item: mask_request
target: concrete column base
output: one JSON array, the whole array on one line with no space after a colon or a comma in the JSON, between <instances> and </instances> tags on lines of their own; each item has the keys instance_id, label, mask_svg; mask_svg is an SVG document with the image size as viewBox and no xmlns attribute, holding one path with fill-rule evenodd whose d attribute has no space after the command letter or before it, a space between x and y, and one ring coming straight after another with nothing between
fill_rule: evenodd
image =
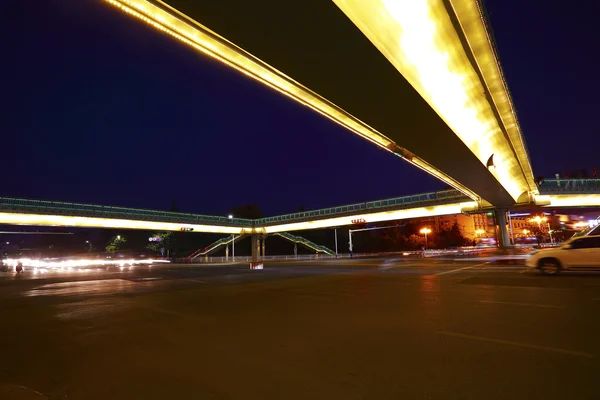
<instances>
[{"instance_id":1,"label":"concrete column base","mask_svg":"<svg viewBox=\"0 0 600 400\"><path fill-rule=\"evenodd\" d=\"M250 269L253 270L261 270L265 267L264 266L262 262L251 262L250 265Z\"/></svg>"},{"instance_id":2,"label":"concrete column base","mask_svg":"<svg viewBox=\"0 0 600 400\"><path fill-rule=\"evenodd\" d=\"M496 220L498 227L498 239L499 247L502 249L510 248L511 246L510 236L509 236L507 224L506 209L495 209Z\"/></svg>"}]
</instances>

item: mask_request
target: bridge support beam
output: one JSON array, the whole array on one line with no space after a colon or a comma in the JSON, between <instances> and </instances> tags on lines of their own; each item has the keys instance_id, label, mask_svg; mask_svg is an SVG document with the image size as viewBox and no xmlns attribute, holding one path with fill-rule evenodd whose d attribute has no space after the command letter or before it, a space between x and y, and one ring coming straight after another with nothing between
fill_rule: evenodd
<instances>
[{"instance_id":1,"label":"bridge support beam","mask_svg":"<svg viewBox=\"0 0 600 400\"><path fill-rule=\"evenodd\" d=\"M251 258L250 269L262 269L263 265L260 259L260 253L261 248L260 246L261 236L258 234L251 234Z\"/></svg>"},{"instance_id":2,"label":"bridge support beam","mask_svg":"<svg viewBox=\"0 0 600 400\"><path fill-rule=\"evenodd\" d=\"M262 237L261 246L261 251L262 257L265 257L266 255L266 236L264 236Z\"/></svg>"},{"instance_id":3,"label":"bridge support beam","mask_svg":"<svg viewBox=\"0 0 600 400\"><path fill-rule=\"evenodd\" d=\"M496 209L495 211L496 221L498 225L498 229L497 233L498 241L500 248L507 248L511 246L510 238L507 225L507 216L506 218L507 210L505 209Z\"/></svg>"},{"instance_id":4,"label":"bridge support beam","mask_svg":"<svg viewBox=\"0 0 600 400\"><path fill-rule=\"evenodd\" d=\"M258 234L252 234L251 237L251 260L254 264L254 262L258 262L260 254L259 248L260 242L260 240Z\"/></svg>"}]
</instances>

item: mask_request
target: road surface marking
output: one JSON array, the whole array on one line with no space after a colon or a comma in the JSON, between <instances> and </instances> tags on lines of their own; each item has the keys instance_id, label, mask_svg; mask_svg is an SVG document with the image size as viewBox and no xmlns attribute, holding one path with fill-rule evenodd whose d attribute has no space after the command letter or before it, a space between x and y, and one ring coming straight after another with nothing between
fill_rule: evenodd
<instances>
[{"instance_id":1,"label":"road surface marking","mask_svg":"<svg viewBox=\"0 0 600 400\"><path fill-rule=\"evenodd\" d=\"M533 286L505 285L499 285L505 288L528 289L541 289L545 290L564 291L570 291L573 289L567 288L557 288L538 286Z\"/></svg>"},{"instance_id":2,"label":"road surface marking","mask_svg":"<svg viewBox=\"0 0 600 400\"><path fill-rule=\"evenodd\" d=\"M563 306L551 305L543 304L525 303L507 302L497 301L493 301L481 300L480 303L493 304L513 305L524 306L536 307L547 308L555 308L562 309L567 308Z\"/></svg>"},{"instance_id":3,"label":"road surface marking","mask_svg":"<svg viewBox=\"0 0 600 400\"><path fill-rule=\"evenodd\" d=\"M487 262L485 263L477 264L472 266L468 266L460 268L442 272L434 274L435 275L441 275L459 272L465 270L470 269L487 264Z\"/></svg>"},{"instance_id":4,"label":"road surface marking","mask_svg":"<svg viewBox=\"0 0 600 400\"><path fill-rule=\"evenodd\" d=\"M191 279L184 279L187 281L193 282L206 284L207 282L201 280Z\"/></svg>"},{"instance_id":5,"label":"road surface marking","mask_svg":"<svg viewBox=\"0 0 600 400\"><path fill-rule=\"evenodd\" d=\"M549 347L530 344L510 341L499 339L483 337L451 332L445 331L438 331L437 334L442 335L474 340L484 342L500 344L510 345L518 347L527 348L537 350L557 353L580 357L591 358L595 358L592 354L584 352L567 350L563 349Z\"/></svg>"}]
</instances>

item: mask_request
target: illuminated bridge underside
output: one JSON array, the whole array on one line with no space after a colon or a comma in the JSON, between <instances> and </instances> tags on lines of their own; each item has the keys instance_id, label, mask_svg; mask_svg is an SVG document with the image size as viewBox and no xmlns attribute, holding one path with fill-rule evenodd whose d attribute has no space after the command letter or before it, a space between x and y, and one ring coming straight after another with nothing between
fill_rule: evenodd
<instances>
[{"instance_id":1,"label":"illuminated bridge underside","mask_svg":"<svg viewBox=\"0 0 600 400\"><path fill-rule=\"evenodd\" d=\"M427 2L408 0L304 0L293 5L277 0L245 1L166 1L179 11L158 0L106 0L114 5L202 52L308 106L381 147L400 155L410 162L474 197L478 196L496 206L504 206L528 200L535 187L529 161L506 86L485 27L474 0L431 0ZM487 169L486 162L493 153L495 169Z\"/></svg>"},{"instance_id":2,"label":"illuminated bridge underside","mask_svg":"<svg viewBox=\"0 0 600 400\"><path fill-rule=\"evenodd\" d=\"M268 233L286 232L300 230L317 229L340 226L353 225L355 220L362 219L366 223L371 223L425 217L459 214L465 210L471 210L478 205L473 201L424 207L385 211L326 218L311 221L297 222L293 222L263 227L264 231Z\"/></svg>"},{"instance_id":3,"label":"illuminated bridge underside","mask_svg":"<svg viewBox=\"0 0 600 400\"><path fill-rule=\"evenodd\" d=\"M537 196L536 200L539 200L541 204L547 207L559 208L566 207L600 207L600 194L563 194L561 195L543 195Z\"/></svg>"},{"instance_id":4,"label":"illuminated bridge underside","mask_svg":"<svg viewBox=\"0 0 600 400\"><path fill-rule=\"evenodd\" d=\"M6 198L0 198L0 224L43 226L96 227L103 228L166 231L179 231L183 228L191 232L223 233L230 234L274 233L295 230L314 229L353 224L355 220L360 219L368 223L418 217L460 213L463 208L473 209L478 205L456 190L447 190L335 207L253 220L246 219L160 211L65 202Z\"/></svg>"},{"instance_id":5,"label":"illuminated bridge underside","mask_svg":"<svg viewBox=\"0 0 600 400\"><path fill-rule=\"evenodd\" d=\"M456 190L448 190L400 197L264 218L254 220L203 215L74 203L6 198L0 198L0 224L40 226L57 226L165 231L179 231L183 228L190 232L220 233L229 234L276 233L343 226L356 224L358 219L362 223L371 223L463 213L483 212L478 204ZM575 207L600 207L600 184L595 193L591 192L592 188L589 184L586 189L588 193L569 193L564 190L561 194L545 194L536 196L536 202L541 206L558 208Z\"/></svg>"},{"instance_id":6,"label":"illuminated bridge underside","mask_svg":"<svg viewBox=\"0 0 600 400\"><path fill-rule=\"evenodd\" d=\"M248 219L213 216L165 211L140 209L56 201L35 200L0 197L0 224L43 226L64 226L151 230L166 231L178 231L183 228L192 229L196 232L225 233L240 233L244 230L251 230L254 222Z\"/></svg>"},{"instance_id":7,"label":"illuminated bridge underside","mask_svg":"<svg viewBox=\"0 0 600 400\"><path fill-rule=\"evenodd\" d=\"M305 221L294 222L267 226L244 227L236 226L217 226L175 223L107 218L102 218L49 214L0 213L0 224L39 226L59 226L97 228L148 230L157 231L179 231L183 228L190 228L192 232L239 234L264 233L273 233L323 228L348 225L352 225L356 219L363 219L366 223L451 214L459 214L464 209L471 209L476 206L476 202L470 202L387 211L356 214Z\"/></svg>"},{"instance_id":8,"label":"illuminated bridge underside","mask_svg":"<svg viewBox=\"0 0 600 400\"><path fill-rule=\"evenodd\" d=\"M191 228L194 232L238 234L246 232L251 233L253 228L229 226L219 226L173 223L148 221L106 218L83 217L79 216L34 214L12 213L0 213L0 224L39 226L58 226L119 229L128 229L158 231L179 231L183 228Z\"/></svg>"}]
</instances>

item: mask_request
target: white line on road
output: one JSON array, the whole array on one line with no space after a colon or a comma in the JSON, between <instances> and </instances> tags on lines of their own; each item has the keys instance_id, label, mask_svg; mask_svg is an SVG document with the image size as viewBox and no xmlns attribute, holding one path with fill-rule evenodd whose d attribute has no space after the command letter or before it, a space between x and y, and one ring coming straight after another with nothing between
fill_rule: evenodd
<instances>
[{"instance_id":1,"label":"white line on road","mask_svg":"<svg viewBox=\"0 0 600 400\"><path fill-rule=\"evenodd\" d=\"M187 281L193 282L206 284L207 282L201 280L191 279L184 279Z\"/></svg>"},{"instance_id":2,"label":"white line on road","mask_svg":"<svg viewBox=\"0 0 600 400\"><path fill-rule=\"evenodd\" d=\"M491 304L513 305L522 306L538 307L545 308L554 308L563 309L567 307L562 306L543 304L525 303L507 302L497 301L493 301L481 300L480 303Z\"/></svg>"},{"instance_id":3,"label":"white line on road","mask_svg":"<svg viewBox=\"0 0 600 400\"><path fill-rule=\"evenodd\" d=\"M592 354L584 352L567 350L563 349L536 345L524 343L509 341L501 339L490 338L457 333L445 331L438 331L437 334L441 335L457 337L465 339L469 339L484 342L500 344L509 345L543 351L565 354L573 356L583 357L588 358L595 358Z\"/></svg>"},{"instance_id":4,"label":"white line on road","mask_svg":"<svg viewBox=\"0 0 600 400\"><path fill-rule=\"evenodd\" d=\"M524 270L519 272L521 274L523 274L533 272L530 268L528 268Z\"/></svg>"},{"instance_id":5,"label":"white line on road","mask_svg":"<svg viewBox=\"0 0 600 400\"><path fill-rule=\"evenodd\" d=\"M443 275L452 273L456 273L465 270L470 269L487 264L487 261L486 263L476 264L477 265L468 266L460 268L447 271L440 272L433 275Z\"/></svg>"},{"instance_id":6,"label":"white line on road","mask_svg":"<svg viewBox=\"0 0 600 400\"><path fill-rule=\"evenodd\" d=\"M502 287L505 289L540 289L544 290L563 291L570 291L573 289L567 288L555 288L551 287L533 286L529 286L507 285Z\"/></svg>"}]
</instances>

